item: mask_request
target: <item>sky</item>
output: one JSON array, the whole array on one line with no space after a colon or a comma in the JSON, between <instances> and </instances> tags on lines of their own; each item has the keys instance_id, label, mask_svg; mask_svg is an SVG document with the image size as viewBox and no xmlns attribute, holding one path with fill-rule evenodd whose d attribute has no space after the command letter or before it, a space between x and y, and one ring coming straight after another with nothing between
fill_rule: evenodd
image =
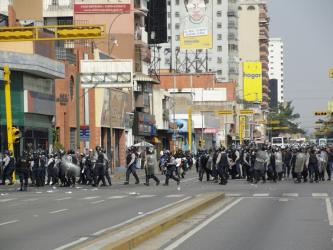
<instances>
[{"instance_id":1,"label":"sky","mask_svg":"<svg viewBox=\"0 0 333 250\"><path fill-rule=\"evenodd\" d=\"M301 115L300 121L303 128L309 131L313 130L315 120L319 118L314 116L314 111L327 111L327 101L333 100L333 79L328 79L328 69L333 67L333 0L267 0L270 19L270 37L282 37L284 44L284 87L285 99L292 102L296 112Z\"/></svg>"}]
</instances>

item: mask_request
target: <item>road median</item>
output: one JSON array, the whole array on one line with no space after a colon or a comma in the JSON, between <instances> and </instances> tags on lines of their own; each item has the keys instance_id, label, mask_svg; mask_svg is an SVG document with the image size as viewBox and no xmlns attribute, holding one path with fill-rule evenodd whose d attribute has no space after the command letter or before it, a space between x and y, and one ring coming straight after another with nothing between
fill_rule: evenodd
<instances>
[{"instance_id":1,"label":"road median","mask_svg":"<svg viewBox=\"0 0 333 250\"><path fill-rule=\"evenodd\" d=\"M176 206L166 209L150 215L117 229L107 232L99 237L84 242L71 248L76 250L79 249L90 250L94 249L109 250L127 250L135 248L145 241L161 233L180 222L192 216L202 210L216 203L224 198L224 193L209 193L200 195L176 205Z\"/></svg>"}]
</instances>

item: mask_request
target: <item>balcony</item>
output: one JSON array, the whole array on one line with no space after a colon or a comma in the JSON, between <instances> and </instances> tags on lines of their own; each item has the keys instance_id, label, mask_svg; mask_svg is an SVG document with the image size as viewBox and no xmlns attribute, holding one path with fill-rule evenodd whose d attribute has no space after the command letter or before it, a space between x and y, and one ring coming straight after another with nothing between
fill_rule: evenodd
<instances>
[{"instance_id":1,"label":"balcony","mask_svg":"<svg viewBox=\"0 0 333 250\"><path fill-rule=\"evenodd\" d=\"M43 0L43 17L72 17L74 14L74 7L73 0L60 0L56 1L52 0Z\"/></svg>"},{"instance_id":2,"label":"balcony","mask_svg":"<svg viewBox=\"0 0 333 250\"><path fill-rule=\"evenodd\" d=\"M151 62L151 52L147 45L146 46L136 45L135 46L135 57L136 61L143 61L149 63ZM142 71L138 71L136 72L140 72Z\"/></svg>"},{"instance_id":3,"label":"balcony","mask_svg":"<svg viewBox=\"0 0 333 250\"><path fill-rule=\"evenodd\" d=\"M236 22L228 22L228 28L231 29L237 29L237 27Z\"/></svg>"},{"instance_id":4,"label":"balcony","mask_svg":"<svg viewBox=\"0 0 333 250\"><path fill-rule=\"evenodd\" d=\"M134 3L134 8L143 12L147 13L148 11L147 0L135 0Z\"/></svg>"},{"instance_id":5,"label":"balcony","mask_svg":"<svg viewBox=\"0 0 333 250\"><path fill-rule=\"evenodd\" d=\"M136 27L135 36L134 35L135 41L138 44L142 43L147 44L148 44L148 33L146 32L144 27Z\"/></svg>"},{"instance_id":6,"label":"balcony","mask_svg":"<svg viewBox=\"0 0 333 250\"><path fill-rule=\"evenodd\" d=\"M65 48L61 47L56 47L56 59L58 60L67 61L71 64L77 65L76 64L76 55L69 50Z\"/></svg>"}]
</instances>

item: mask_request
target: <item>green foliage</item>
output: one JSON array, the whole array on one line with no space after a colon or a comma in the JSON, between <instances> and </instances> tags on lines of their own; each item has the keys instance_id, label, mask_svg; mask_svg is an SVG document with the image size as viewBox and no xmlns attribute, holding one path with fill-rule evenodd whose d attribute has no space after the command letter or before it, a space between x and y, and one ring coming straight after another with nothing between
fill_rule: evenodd
<instances>
[{"instance_id":1,"label":"green foliage","mask_svg":"<svg viewBox=\"0 0 333 250\"><path fill-rule=\"evenodd\" d=\"M283 133L296 134L305 134L304 130L299 128L299 123L297 123L297 119L301 118L300 117L299 113L294 113L294 108L291 101L288 102L279 104L278 108L275 110L271 110L268 117L268 121L279 121L280 124L274 126L281 127L288 127L288 129L278 130L272 130L272 136L279 136L280 133L285 132Z\"/></svg>"}]
</instances>

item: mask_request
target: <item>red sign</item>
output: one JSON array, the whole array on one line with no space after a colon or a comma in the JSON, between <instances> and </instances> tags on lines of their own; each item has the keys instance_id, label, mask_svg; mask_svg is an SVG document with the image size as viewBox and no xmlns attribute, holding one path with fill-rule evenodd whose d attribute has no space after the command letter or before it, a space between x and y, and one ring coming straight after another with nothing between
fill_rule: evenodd
<instances>
[{"instance_id":1,"label":"red sign","mask_svg":"<svg viewBox=\"0 0 333 250\"><path fill-rule=\"evenodd\" d=\"M129 13L130 11L130 4L75 4L74 7L74 13Z\"/></svg>"}]
</instances>

